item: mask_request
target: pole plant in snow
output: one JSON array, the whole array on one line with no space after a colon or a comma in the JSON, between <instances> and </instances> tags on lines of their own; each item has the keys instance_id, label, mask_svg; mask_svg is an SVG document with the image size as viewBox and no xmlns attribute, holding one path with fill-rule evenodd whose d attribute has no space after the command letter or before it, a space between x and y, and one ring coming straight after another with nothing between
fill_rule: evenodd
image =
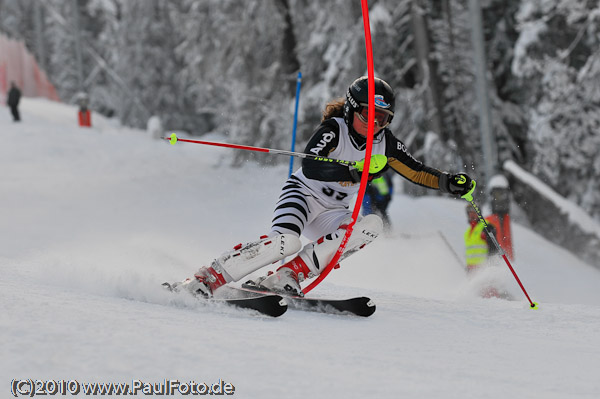
<instances>
[{"instance_id":1,"label":"pole plant in snow","mask_svg":"<svg viewBox=\"0 0 600 399\"><path fill-rule=\"evenodd\" d=\"M515 278L530 304L530 308L537 309L538 307L538 303L532 301L507 257L506 253L503 249L499 244L495 236L490 232L488 224L482 214L481 210L475 202L472 195L475 189L476 185L475 179L473 180L471 190L466 194L461 197L469 202L477 214L479 221L484 225L484 229L486 233L494 244L498 251L499 255L501 255L504 260Z\"/></svg>"}]
</instances>

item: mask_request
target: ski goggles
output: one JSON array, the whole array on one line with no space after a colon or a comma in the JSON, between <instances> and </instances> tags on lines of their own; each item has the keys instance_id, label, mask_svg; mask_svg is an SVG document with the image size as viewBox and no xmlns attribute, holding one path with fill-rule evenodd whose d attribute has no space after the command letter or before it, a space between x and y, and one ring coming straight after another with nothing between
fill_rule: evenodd
<instances>
[{"instance_id":1,"label":"ski goggles","mask_svg":"<svg viewBox=\"0 0 600 399\"><path fill-rule=\"evenodd\" d=\"M393 115L394 114L390 111L378 108L375 108L375 123L381 128L383 128L390 124ZM362 122L367 123L368 121L368 104L360 104L360 107L358 111L358 117Z\"/></svg>"}]
</instances>

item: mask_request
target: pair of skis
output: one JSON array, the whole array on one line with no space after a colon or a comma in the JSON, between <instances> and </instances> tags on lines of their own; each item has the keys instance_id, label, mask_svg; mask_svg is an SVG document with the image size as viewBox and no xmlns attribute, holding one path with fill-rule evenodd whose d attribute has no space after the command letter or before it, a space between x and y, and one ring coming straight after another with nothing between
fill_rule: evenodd
<instances>
[{"instance_id":1,"label":"pair of skis","mask_svg":"<svg viewBox=\"0 0 600 399\"><path fill-rule=\"evenodd\" d=\"M224 286L218 290L219 296L211 298L200 298L204 300L220 303L239 308L253 310L265 315L273 317L278 317L284 314L288 308L299 310L342 315L352 315L364 317L370 316L376 311L376 306L370 298L366 297L358 297L343 299L332 299L310 298L292 295L288 295L265 291L251 287L234 288L234 287ZM164 283L163 286L170 288L169 283Z\"/></svg>"}]
</instances>

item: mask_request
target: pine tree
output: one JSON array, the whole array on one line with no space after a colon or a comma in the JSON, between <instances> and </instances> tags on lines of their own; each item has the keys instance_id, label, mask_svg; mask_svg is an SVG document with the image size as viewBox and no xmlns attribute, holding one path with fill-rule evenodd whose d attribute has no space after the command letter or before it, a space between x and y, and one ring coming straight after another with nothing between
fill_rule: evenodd
<instances>
[{"instance_id":1,"label":"pine tree","mask_svg":"<svg viewBox=\"0 0 600 399\"><path fill-rule=\"evenodd\" d=\"M599 51L592 52L598 45L600 6L596 4L592 6L586 1L574 1L568 6L563 2L557 1L540 4L531 2L522 5L519 16L521 36L518 42L513 68L529 91L524 93L525 104L528 108L528 139L531 154L527 164L535 174L550 185L558 192L581 206L600 220L598 158L595 153L600 146L598 131L600 124L600 96L597 91L600 72Z\"/></svg>"}]
</instances>

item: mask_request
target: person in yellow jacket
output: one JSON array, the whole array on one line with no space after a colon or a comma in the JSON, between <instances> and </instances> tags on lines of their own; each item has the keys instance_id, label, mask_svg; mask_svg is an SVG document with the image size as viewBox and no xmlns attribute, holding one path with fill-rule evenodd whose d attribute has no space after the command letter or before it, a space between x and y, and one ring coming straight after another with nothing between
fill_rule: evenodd
<instances>
[{"instance_id":1,"label":"person in yellow jacket","mask_svg":"<svg viewBox=\"0 0 600 399\"><path fill-rule=\"evenodd\" d=\"M466 264L467 272L470 273L482 267L488 259L488 257L497 253L497 249L488 235L485 231L484 224L480 221L476 212L469 204L467 207L467 214L469 226L465 232L464 237L466 253ZM487 218L486 220L491 234L496 234L496 229Z\"/></svg>"}]
</instances>

